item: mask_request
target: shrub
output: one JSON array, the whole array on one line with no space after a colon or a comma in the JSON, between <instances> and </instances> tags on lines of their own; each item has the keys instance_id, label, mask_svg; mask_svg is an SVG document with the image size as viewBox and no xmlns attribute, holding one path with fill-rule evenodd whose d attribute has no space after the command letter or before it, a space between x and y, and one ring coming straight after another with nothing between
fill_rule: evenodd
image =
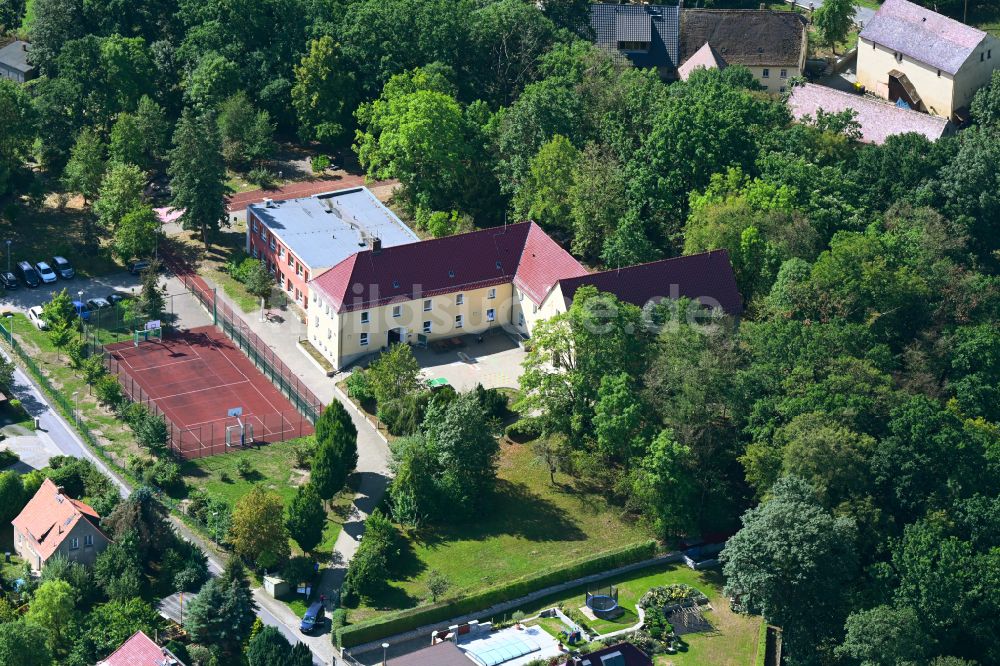
<instances>
[{"instance_id":1,"label":"shrub","mask_svg":"<svg viewBox=\"0 0 1000 666\"><path fill-rule=\"evenodd\" d=\"M296 467L304 469L308 469L310 465L315 452L316 445L314 439L307 442L296 445L292 449Z\"/></svg>"},{"instance_id":2,"label":"shrub","mask_svg":"<svg viewBox=\"0 0 1000 666\"><path fill-rule=\"evenodd\" d=\"M638 605L643 608L655 607L662 609L671 604L675 604L691 600L700 603L706 602L707 598L699 590L686 584L674 584L670 585L655 587L646 592L639 600Z\"/></svg>"},{"instance_id":3,"label":"shrub","mask_svg":"<svg viewBox=\"0 0 1000 666\"><path fill-rule=\"evenodd\" d=\"M339 629L347 625L347 610L343 608L336 608L331 615L331 632L335 632Z\"/></svg>"},{"instance_id":4,"label":"shrub","mask_svg":"<svg viewBox=\"0 0 1000 666\"><path fill-rule=\"evenodd\" d=\"M248 181L257 185L262 188L266 188L273 182L274 174L269 170L263 167L255 167L248 172L247 177Z\"/></svg>"},{"instance_id":5,"label":"shrub","mask_svg":"<svg viewBox=\"0 0 1000 666\"><path fill-rule=\"evenodd\" d=\"M114 409L123 403L125 399L124 393L118 380L114 377L110 375L104 375L95 381L94 386L95 393L99 402L109 408Z\"/></svg>"},{"instance_id":6,"label":"shrub","mask_svg":"<svg viewBox=\"0 0 1000 666\"><path fill-rule=\"evenodd\" d=\"M281 574L284 580L294 586L298 583L311 581L315 574L315 563L311 558L304 556L296 556L290 558L281 570Z\"/></svg>"},{"instance_id":7,"label":"shrub","mask_svg":"<svg viewBox=\"0 0 1000 666\"><path fill-rule=\"evenodd\" d=\"M375 396L369 381L367 371L359 369L353 372L346 380L347 391L349 396L363 403L374 401Z\"/></svg>"},{"instance_id":8,"label":"shrub","mask_svg":"<svg viewBox=\"0 0 1000 666\"><path fill-rule=\"evenodd\" d=\"M80 369L82 370L85 380L88 385L95 385L107 372L102 360L99 356L91 356L81 362Z\"/></svg>"},{"instance_id":9,"label":"shrub","mask_svg":"<svg viewBox=\"0 0 1000 666\"><path fill-rule=\"evenodd\" d=\"M502 419L506 417L509 412L508 407L508 397L496 388L485 389L481 384L477 384L475 390L477 398L484 412L489 419Z\"/></svg>"},{"instance_id":10,"label":"shrub","mask_svg":"<svg viewBox=\"0 0 1000 666\"><path fill-rule=\"evenodd\" d=\"M207 529L213 539L218 543L223 543L231 521L231 509L227 504L208 496L204 491L195 490L189 493L189 504L186 510L187 514Z\"/></svg>"},{"instance_id":11,"label":"shrub","mask_svg":"<svg viewBox=\"0 0 1000 666\"><path fill-rule=\"evenodd\" d=\"M328 167L329 169L331 163L330 158L325 155L317 155L312 157L311 162L311 168L314 174L318 174L324 172Z\"/></svg>"},{"instance_id":12,"label":"shrub","mask_svg":"<svg viewBox=\"0 0 1000 666\"><path fill-rule=\"evenodd\" d=\"M70 366L75 369L79 369L83 364L86 357L86 343L81 337L75 336L67 343L66 348Z\"/></svg>"},{"instance_id":13,"label":"shrub","mask_svg":"<svg viewBox=\"0 0 1000 666\"><path fill-rule=\"evenodd\" d=\"M645 618L645 629L652 638L659 640L664 640L672 633L673 629L667 620L662 610L658 607L651 607L646 609Z\"/></svg>"},{"instance_id":14,"label":"shrub","mask_svg":"<svg viewBox=\"0 0 1000 666\"><path fill-rule=\"evenodd\" d=\"M524 443L541 437L541 429L537 421L531 418L522 418L506 427L505 434L510 440L519 443Z\"/></svg>"},{"instance_id":15,"label":"shrub","mask_svg":"<svg viewBox=\"0 0 1000 666\"><path fill-rule=\"evenodd\" d=\"M241 457L237 462L236 468L239 475L245 479L249 479L254 473L254 469L250 461L247 457Z\"/></svg>"},{"instance_id":16,"label":"shrub","mask_svg":"<svg viewBox=\"0 0 1000 666\"><path fill-rule=\"evenodd\" d=\"M4 449L5 450L0 450L0 470L4 470L19 461L19 456L12 451Z\"/></svg>"},{"instance_id":17,"label":"shrub","mask_svg":"<svg viewBox=\"0 0 1000 666\"><path fill-rule=\"evenodd\" d=\"M14 410L20 410L22 406L22 402L15 398L9 400L8 405Z\"/></svg>"},{"instance_id":18,"label":"shrub","mask_svg":"<svg viewBox=\"0 0 1000 666\"><path fill-rule=\"evenodd\" d=\"M144 483L167 490L171 490L177 488L181 483L181 475L179 465L171 460L165 459L159 459L154 462L146 471L143 476Z\"/></svg>"},{"instance_id":19,"label":"shrub","mask_svg":"<svg viewBox=\"0 0 1000 666\"><path fill-rule=\"evenodd\" d=\"M348 648L387 636L412 630L424 625L437 623L455 617L482 610L496 604L511 600L541 589L653 557L656 551L656 541L650 540L620 549L496 586L452 600L401 611L390 616L355 625L350 625L337 631L337 645L342 648ZM353 590L343 588L342 593L343 605L347 605L347 593L355 594Z\"/></svg>"}]
</instances>

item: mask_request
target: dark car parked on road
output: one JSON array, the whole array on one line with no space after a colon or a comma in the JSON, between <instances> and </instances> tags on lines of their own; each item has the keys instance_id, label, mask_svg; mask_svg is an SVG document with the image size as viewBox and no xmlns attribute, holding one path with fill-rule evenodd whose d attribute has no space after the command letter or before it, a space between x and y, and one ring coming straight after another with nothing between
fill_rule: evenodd
<instances>
[{"instance_id":1,"label":"dark car parked on road","mask_svg":"<svg viewBox=\"0 0 1000 666\"><path fill-rule=\"evenodd\" d=\"M0 284L4 289L11 290L19 288L19 284L15 275L11 272L0 273Z\"/></svg>"},{"instance_id":2,"label":"dark car parked on road","mask_svg":"<svg viewBox=\"0 0 1000 666\"><path fill-rule=\"evenodd\" d=\"M315 602L309 606L302 620L300 626L302 632L307 634L320 629L324 626L325 618L325 608L322 602Z\"/></svg>"},{"instance_id":3,"label":"dark car parked on road","mask_svg":"<svg viewBox=\"0 0 1000 666\"><path fill-rule=\"evenodd\" d=\"M70 263L66 258L57 255L52 257L51 266L58 276L63 279L72 279L75 275L75 271Z\"/></svg>"},{"instance_id":4,"label":"dark car parked on road","mask_svg":"<svg viewBox=\"0 0 1000 666\"><path fill-rule=\"evenodd\" d=\"M32 288L37 287L41 284L41 279L33 266L28 261L22 261L18 263L17 267L22 279L27 286Z\"/></svg>"}]
</instances>

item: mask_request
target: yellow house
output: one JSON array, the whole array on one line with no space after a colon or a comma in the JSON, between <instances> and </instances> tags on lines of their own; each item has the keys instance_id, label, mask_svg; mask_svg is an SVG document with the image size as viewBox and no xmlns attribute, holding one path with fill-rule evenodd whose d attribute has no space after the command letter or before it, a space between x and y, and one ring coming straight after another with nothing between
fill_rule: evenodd
<instances>
[{"instance_id":1,"label":"yellow house","mask_svg":"<svg viewBox=\"0 0 1000 666\"><path fill-rule=\"evenodd\" d=\"M859 34L857 65L857 81L872 93L894 102L900 102L913 109L960 121L967 117L966 110L976 91L988 82L1000 56L1000 41L987 33L905 0L887 0Z\"/></svg>"},{"instance_id":2,"label":"yellow house","mask_svg":"<svg viewBox=\"0 0 1000 666\"><path fill-rule=\"evenodd\" d=\"M308 339L336 368L342 369L361 358L396 343L419 344L497 329L529 335L538 321L566 310L578 286L590 283L639 306L655 298L695 297L737 315L742 308L728 256L723 250L600 273L589 272L534 223L528 222L392 247L373 246L348 258L309 282Z\"/></svg>"}]
</instances>

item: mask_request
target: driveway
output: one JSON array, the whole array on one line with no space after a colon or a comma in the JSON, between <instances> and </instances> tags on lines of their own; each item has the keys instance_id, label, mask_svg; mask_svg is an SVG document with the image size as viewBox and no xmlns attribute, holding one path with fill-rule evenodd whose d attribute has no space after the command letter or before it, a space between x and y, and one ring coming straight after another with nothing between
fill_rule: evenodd
<instances>
[{"instance_id":1,"label":"driveway","mask_svg":"<svg viewBox=\"0 0 1000 666\"><path fill-rule=\"evenodd\" d=\"M17 454L20 460L8 469L23 474L46 467L52 457L63 454L49 435L43 431L33 431L18 425L9 425L2 428L4 438L0 443L0 449L9 450Z\"/></svg>"},{"instance_id":2,"label":"driveway","mask_svg":"<svg viewBox=\"0 0 1000 666\"><path fill-rule=\"evenodd\" d=\"M861 29L875 16L876 10L865 7L859 5L855 5L854 23ZM815 10L820 8L823 4L823 0L787 0L785 1L807 11L807 16L810 9Z\"/></svg>"},{"instance_id":3,"label":"driveway","mask_svg":"<svg viewBox=\"0 0 1000 666\"><path fill-rule=\"evenodd\" d=\"M426 349L414 348L414 355L422 369L422 376L427 380L444 377L458 392L473 390L478 383L487 388L518 388L520 376L523 372L522 363L525 353L510 336L501 331L486 336L480 342L478 336L470 335L460 338L464 346L442 352L430 348Z\"/></svg>"}]
</instances>

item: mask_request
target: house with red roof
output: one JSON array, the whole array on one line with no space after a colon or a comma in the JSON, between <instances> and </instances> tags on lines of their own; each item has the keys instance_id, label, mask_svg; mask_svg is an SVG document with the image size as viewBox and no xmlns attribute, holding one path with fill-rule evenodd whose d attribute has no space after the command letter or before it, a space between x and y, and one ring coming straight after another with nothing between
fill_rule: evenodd
<instances>
[{"instance_id":1,"label":"house with red roof","mask_svg":"<svg viewBox=\"0 0 1000 666\"><path fill-rule=\"evenodd\" d=\"M100 516L88 505L66 495L63 489L47 478L21 512L12 522L14 530L14 545L16 553L31 565L33 570L40 571L48 560L58 553L69 559L89 566L93 564L98 554L106 548L110 541L99 528Z\"/></svg>"},{"instance_id":2,"label":"house with red roof","mask_svg":"<svg viewBox=\"0 0 1000 666\"><path fill-rule=\"evenodd\" d=\"M160 647L141 630L134 634L113 653L105 659L99 662L96 666L186 666L173 653L165 648Z\"/></svg>"},{"instance_id":3,"label":"house with red roof","mask_svg":"<svg viewBox=\"0 0 1000 666\"><path fill-rule=\"evenodd\" d=\"M532 221L391 247L375 247L355 253L309 282L308 340L339 370L360 358L396 343L419 344L502 328L510 332L529 335L538 321L566 311L578 286L589 284L639 306L663 298L689 297L737 316L743 309L726 251L712 252L592 274Z\"/></svg>"},{"instance_id":4,"label":"house with red roof","mask_svg":"<svg viewBox=\"0 0 1000 666\"><path fill-rule=\"evenodd\" d=\"M874 94L905 107L949 119L963 120L968 117L967 108L977 90L989 82L993 71L1000 62L1000 40L985 32L906 0L886 0L859 34L856 71L858 83Z\"/></svg>"}]
</instances>

